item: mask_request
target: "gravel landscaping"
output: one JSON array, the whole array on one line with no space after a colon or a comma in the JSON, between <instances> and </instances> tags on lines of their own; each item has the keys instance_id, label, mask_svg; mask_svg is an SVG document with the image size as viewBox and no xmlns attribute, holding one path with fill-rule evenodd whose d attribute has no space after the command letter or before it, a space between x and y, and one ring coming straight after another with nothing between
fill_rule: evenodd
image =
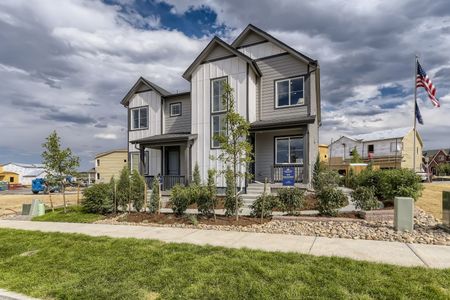
<instances>
[{"instance_id":1,"label":"gravel landscaping","mask_svg":"<svg viewBox=\"0 0 450 300\"><path fill-rule=\"evenodd\" d=\"M113 218L98 221L94 223L104 224L139 225L206 229L213 230L272 233L316 236L355 239L394 241L413 243L444 245L450 245L450 234L439 226L439 221L419 208L415 208L415 228L413 232L396 232L393 227L393 223L389 221L377 222L368 222L363 220L359 222L345 221L324 221L320 220L308 221L273 220L263 224L255 224L247 226L199 224L198 225L182 224L168 224L144 223L122 222L117 220L124 219L123 215Z\"/></svg>"}]
</instances>

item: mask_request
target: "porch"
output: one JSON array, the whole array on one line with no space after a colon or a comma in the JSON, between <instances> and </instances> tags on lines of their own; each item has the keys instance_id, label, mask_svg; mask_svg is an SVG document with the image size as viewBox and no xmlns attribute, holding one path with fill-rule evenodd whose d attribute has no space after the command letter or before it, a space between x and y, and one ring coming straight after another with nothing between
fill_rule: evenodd
<instances>
[{"instance_id":1,"label":"porch","mask_svg":"<svg viewBox=\"0 0 450 300\"><path fill-rule=\"evenodd\" d=\"M184 134L166 134L153 136L133 141L131 143L135 144L139 152L139 171L144 177L149 188L152 186L154 180L159 176L161 184L161 190L166 191L172 189L176 184L186 185L190 182L192 173L191 154L192 145L198 135L186 133ZM148 151L152 154L145 155Z\"/></svg>"}]
</instances>

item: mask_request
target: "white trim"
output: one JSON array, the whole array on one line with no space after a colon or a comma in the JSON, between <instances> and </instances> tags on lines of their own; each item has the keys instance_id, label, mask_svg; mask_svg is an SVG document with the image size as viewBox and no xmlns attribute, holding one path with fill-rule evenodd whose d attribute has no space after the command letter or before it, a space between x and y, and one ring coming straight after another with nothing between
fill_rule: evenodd
<instances>
[{"instance_id":1,"label":"white trim","mask_svg":"<svg viewBox=\"0 0 450 300\"><path fill-rule=\"evenodd\" d=\"M130 123L131 121L130 128L132 130L141 130L148 129L149 127L149 107L147 106L139 106L141 107L131 108L130 111L131 118ZM135 111L139 111L138 116L138 126L140 126L141 116L141 115L140 111L144 109L148 110L147 111L147 123L146 127L134 127L134 119L133 112Z\"/></svg>"},{"instance_id":2,"label":"white trim","mask_svg":"<svg viewBox=\"0 0 450 300\"><path fill-rule=\"evenodd\" d=\"M275 80L275 108L284 108L289 107L304 106L305 104L305 83L304 76L299 76L297 77L289 78L285 79ZM295 104L291 104L291 86L290 82L295 79L301 79L302 81L302 88L303 97L299 100L301 100L301 103ZM287 105L281 105L281 107L278 103L278 82L288 81L288 96L289 104Z\"/></svg>"},{"instance_id":3,"label":"white trim","mask_svg":"<svg viewBox=\"0 0 450 300\"><path fill-rule=\"evenodd\" d=\"M304 136L300 135L293 135L295 136L290 136L276 137L275 140L275 146L274 144L275 150L275 156L274 161L276 165L304 165L305 152L304 141ZM303 151L302 163L293 163L289 162L285 163L278 163L277 158L278 158L277 143L278 140L287 139L288 141L288 159L290 162L290 140L295 138L301 138L302 140L303 146L302 153Z\"/></svg>"},{"instance_id":4,"label":"white trim","mask_svg":"<svg viewBox=\"0 0 450 300\"><path fill-rule=\"evenodd\" d=\"M210 95L211 99L211 112L212 114L225 113L227 110L226 106L223 110L214 111L214 87L213 89L214 82L218 81L222 81L225 80L228 84L228 76L222 76L224 77L214 78L216 79L211 79ZM219 108L222 102L222 99L223 91L219 99ZM222 88L221 86L220 88Z\"/></svg>"},{"instance_id":5,"label":"white trim","mask_svg":"<svg viewBox=\"0 0 450 300\"><path fill-rule=\"evenodd\" d=\"M182 103L180 102L176 102L174 103L170 103L169 105L169 109L170 117L172 117L181 116L182 114ZM173 113L172 108L176 106L179 106L179 113Z\"/></svg>"}]
</instances>

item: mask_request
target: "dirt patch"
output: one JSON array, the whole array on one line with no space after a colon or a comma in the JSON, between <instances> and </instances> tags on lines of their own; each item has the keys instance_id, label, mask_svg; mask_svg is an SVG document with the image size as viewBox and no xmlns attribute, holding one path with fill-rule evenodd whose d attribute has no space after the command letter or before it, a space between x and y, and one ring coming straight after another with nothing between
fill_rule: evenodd
<instances>
[{"instance_id":1,"label":"dirt patch","mask_svg":"<svg viewBox=\"0 0 450 300\"><path fill-rule=\"evenodd\" d=\"M317 210L318 208L318 200L315 194L310 193L305 196L305 198L302 210Z\"/></svg>"},{"instance_id":2,"label":"dirt patch","mask_svg":"<svg viewBox=\"0 0 450 300\"><path fill-rule=\"evenodd\" d=\"M191 215L177 216L173 214L169 213L154 214L142 213L130 213L118 219L119 222L140 223L170 224L181 224L194 225L198 224L213 225L226 225L245 226L249 226L255 224L261 224L261 219L245 216L240 216L238 221L236 221L235 217L217 216L216 220L212 217L208 217ZM263 219L263 223L269 222L272 219L270 218Z\"/></svg>"}]
</instances>

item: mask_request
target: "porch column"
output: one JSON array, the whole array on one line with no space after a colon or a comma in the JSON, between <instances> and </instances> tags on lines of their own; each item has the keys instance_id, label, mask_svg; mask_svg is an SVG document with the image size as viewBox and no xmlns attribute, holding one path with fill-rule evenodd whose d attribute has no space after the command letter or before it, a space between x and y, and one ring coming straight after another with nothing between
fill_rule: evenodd
<instances>
[{"instance_id":1,"label":"porch column","mask_svg":"<svg viewBox=\"0 0 450 300\"><path fill-rule=\"evenodd\" d=\"M186 184L188 185L190 181L190 146L191 148L189 140L186 145L185 155L186 171Z\"/></svg>"},{"instance_id":2,"label":"porch column","mask_svg":"<svg viewBox=\"0 0 450 300\"><path fill-rule=\"evenodd\" d=\"M145 172L145 147L142 145L140 145L139 150L140 156L139 171L140 175L144 176Z\"/></svg>"}]
</instances>

